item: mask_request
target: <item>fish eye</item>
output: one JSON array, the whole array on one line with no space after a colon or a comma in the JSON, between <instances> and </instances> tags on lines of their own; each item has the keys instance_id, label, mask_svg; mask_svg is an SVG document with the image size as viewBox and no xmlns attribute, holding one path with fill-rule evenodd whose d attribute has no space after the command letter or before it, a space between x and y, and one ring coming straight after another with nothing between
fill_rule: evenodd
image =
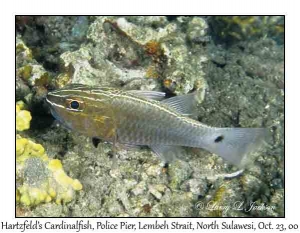
<instances>
[{"instance_id":1,"label":"fish eye","mask_svg":"<svg viewBox=\"0 0 300 233\"><path fill-rule=\"evenodd\" d=\"M80 105L78 101L74 100L70 102L70 108L73 109L77 110L78 109Z\"/></svg>"}]
</instances>

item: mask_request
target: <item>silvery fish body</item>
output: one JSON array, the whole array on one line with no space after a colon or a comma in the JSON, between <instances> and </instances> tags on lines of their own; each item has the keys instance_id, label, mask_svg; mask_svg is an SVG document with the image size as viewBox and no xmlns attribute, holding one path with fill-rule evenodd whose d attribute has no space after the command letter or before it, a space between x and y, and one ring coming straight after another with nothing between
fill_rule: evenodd
<instances>
[{"instance_id":1,"label":"silvery fish body","mask_svg":"<svg viewBox=\"0 0 300 233\"><path fill-rule=\"evenodd\" d=\"M117 89L102 87L91 87L79 84L74 84L61 89L48 93L46 100L49 103L51 111L55 118L68 127L90 137L96 137L114 143L137 145L147 145L157 153L161 158L167 162L171 161L176 157L180 157L180 146L189 147L203 148L222 157L231 163L240 166L244 165L246 155L258 148L264 140L266 135L266 130L261 128L220 128L210 127L188 117L196 101L196 95L192 94L165 99L165 94L161 92L149 91L124 91Z\"/></svg>"}]
</instances>

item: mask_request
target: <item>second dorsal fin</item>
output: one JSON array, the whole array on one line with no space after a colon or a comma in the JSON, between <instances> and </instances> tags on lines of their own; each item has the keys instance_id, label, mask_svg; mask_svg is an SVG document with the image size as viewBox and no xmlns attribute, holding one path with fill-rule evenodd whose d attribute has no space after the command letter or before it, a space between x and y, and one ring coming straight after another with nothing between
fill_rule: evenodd
<instances>
[{"instance_id":1,"label":"second dorsal fin","mask_svg":"<svg viewBox=\"0 0 300 233\"><path fill-rule=\"evenodd\" d=\"M195 93L192 93L184 95L178 96L162 100L161 102L176 110L178 112L184 115L193 115L197 102L196 95Z\"/></svg>"},{"instance_id":2,"label":"second dorsal fin","mask_svg":"<svg viewBox=\"0 0 300 233\"><path fill-rule=\"evenodd\" d=\"M172 97L167 99L165 99L166 94L164 92L152 91L131 90L127 93L141 97L158 101L161 101L161 103L165 104L177 111L179 113L185 115L193 115L197 103L196 92L184 95Z\"/></svg>"}]
</instances>

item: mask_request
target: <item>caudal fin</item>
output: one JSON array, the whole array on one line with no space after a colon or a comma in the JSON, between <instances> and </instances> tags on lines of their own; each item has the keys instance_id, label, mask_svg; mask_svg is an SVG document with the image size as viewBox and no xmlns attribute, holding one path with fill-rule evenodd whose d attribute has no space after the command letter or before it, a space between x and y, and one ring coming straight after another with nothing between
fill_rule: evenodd
<instances>
[{"instance_id":1,"label":"caudal fin","mask_svg":"<svg viewBox=\"0 0 300 233\"><path fill-rule=\"evenodd\" d=\"M255 151L259 149L266 139L268 134L267 129L261 128L211 128L211 131L204 137L203 144L203 148L222 157L227 161L242 168L247 162L249 160L247 159L248 155Z\"/></svg>"}]
</instances>

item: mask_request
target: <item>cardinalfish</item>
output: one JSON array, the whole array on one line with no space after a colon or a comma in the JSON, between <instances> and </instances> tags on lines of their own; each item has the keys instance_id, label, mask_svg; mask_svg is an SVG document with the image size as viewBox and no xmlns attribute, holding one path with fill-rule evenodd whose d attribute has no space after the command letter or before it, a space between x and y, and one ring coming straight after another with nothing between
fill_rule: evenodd
<instances>
[{"instance_id":1,"label":"cardinalfish","mask_svg":"<svg viewBox=\"0 0 300 233\"><path fill-rule=\"evenodd\" d=\"M197 98L195 93L167 98L164 92L132 90L128 91L105 87L94 87L78 84L73 84L60 89L48 93L46 100L50 107L52 113L55 118L68 128L95 139L99 139L113 143L135 146L147 146L153 150L163 161L168 163L177 158L182 158L182 147L202 148L210 152L220 156L230 163L241 167L244 165L248 154L256 151L265 140L267 134L267 130L263 128L223 128L211 127L189 117Z\"/></svg>"}]
</instances>

